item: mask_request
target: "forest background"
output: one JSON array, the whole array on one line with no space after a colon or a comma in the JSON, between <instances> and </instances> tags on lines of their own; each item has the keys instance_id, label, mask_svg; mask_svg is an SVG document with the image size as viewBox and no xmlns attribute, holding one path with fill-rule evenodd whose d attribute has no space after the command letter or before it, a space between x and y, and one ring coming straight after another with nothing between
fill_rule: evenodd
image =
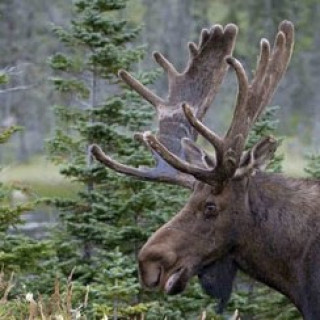
<instances>
[{"instance_id":1,"label":"forest background","mask_svg":"<svg viewBox=\"0 0 320 320\"><path fill-rule=\"evenodd\" d=\"M175 297L144 293L138 285L135 257L139 248L147 236L180 208L186 195L178 189L152 185L118 177L88 159L86 147L93 141L100 143L131 164L150 163L148 156L131 141L131 131L144 130L153 127L153 116L151 107L146 106L132 93L118 83L116 75L119 68L130 68L146 83L161 95L166 95L167 85L165 78L151 59L153 50L159 50L181 71L188 58L187 41L196 41L203 27L232 22L240 27L235 54L249 71L254 69L260 38L265 37L272 40L279 22L284 19L293 21L296 28L296 42L294 54L288 72L280 85L264 122L260 124L258 135L269 131L284 138L279 153L283 155L282 170L292 176L319 175L317 152L320 146L317 138L320 133L320 93L318 89L320 48L320 3L316 0L224 0L165 0L95 1L0 0L1 87L0 92L1 162L1 228L0 261L3 266L1 277L4 304L0 304L0 319L58 315L71 318L77 316L89 319L100 319L107 316L117 319L196 319L206 310L208 319L218 318L214 311L215 302L204 295L195 282L183 296ZM245 319L299 319L297 312L284 297L240 275L228 311L239 308ZM236 78L230 73L206 118L206 125L222 133L228 124L236 91ZM100 34L107 35L111 43L93 39ZM280 156L275 170L279 170ZM275 129L278 120L282 124Z\"/></svg>"}]
</instances>

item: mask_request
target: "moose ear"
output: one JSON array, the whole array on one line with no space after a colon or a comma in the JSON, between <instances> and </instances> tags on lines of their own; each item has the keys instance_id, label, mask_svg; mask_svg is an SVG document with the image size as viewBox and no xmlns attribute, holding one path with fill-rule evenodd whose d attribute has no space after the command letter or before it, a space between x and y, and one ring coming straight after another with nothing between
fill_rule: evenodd
<instances>
[{"instance_id":1,"label":"moose ear","mask_svg":"<svg viewBox=\"0 0 320 320\"><path fill-rule=\"evenodd\" d=\"M213 157L196 145L193 141L188 138L183 138L181 141L182 148L185 156L185 159L190 163L194 165L198 165L200 167L211 168L215 167L215 161Z\"/></svg>"},{"instance_id":2,"label":"moose ear","mask_svg":"<svg viewBox=\"0 0 320 320\"><path fill-rule=\"evenodd\" d=\"M269 136L262 139L258 142L249 150L244 153L241 158L239 167L236 171L234 177L235 179L245 177L243 176L249 175L253 173L258 170L263 170L266 168L273 157L276 150L278 146L278 141L273 137Z\"/></svg>"},{"instance_id":3,"label":"moose ear","mask_svg":"<svg viewBox=\"0 0 320 320\"><path fill-rule=\"evenodd\" d=\"M237 271L237 267L235 263L231 257L227 256L209 265L202 269L198 275L200 283L204 291L209 295L218 300L218 305L216 311L218 313L222 313L226 306L230 298L232 290L233 284Z\"/></svg>"}]
</instances>

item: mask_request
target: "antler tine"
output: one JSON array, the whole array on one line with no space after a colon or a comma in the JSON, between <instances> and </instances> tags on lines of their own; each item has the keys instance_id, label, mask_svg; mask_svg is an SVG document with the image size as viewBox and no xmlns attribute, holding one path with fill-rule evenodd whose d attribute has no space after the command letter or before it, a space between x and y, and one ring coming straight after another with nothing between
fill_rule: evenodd
<instances>
[{"instance_id":1,"label":"antler tine","mask_svg":"<svg viewBox=\"0 0 320 320\"><path fill-rule=\"evenodd\" d=\"M280 24L273 49L271 53L269 42L263 38L260 45L260 55L254 79L249 84L247 76L241 63L231 56L237 32L237 27L231 23L223 29L219 24L202 31L198 45L189 42L190 57L184 73L178 73L172 64L159 52L154 53L155 60L169 75L169 94L166 102L148 89L126 71L120 71L119 75L129 86L157 108L159 129L155 137L149 132L137 136L138 140L144 143L152 152L156 162L156 167L152 169L137 169L119 163L106 156L97 145L92 146L92 153L99 161L115 171L146 180L159 181L182 185L190 188L196 182L194 178L217 187L216 192L219 192L226 181L234 176L241 161L249 161L249 171L273 153L276 147L276 142L271 139L260 142L253 148L247 160L241 159L246 139L253 124L271 98L290 60L293 44L294 30L291 22L285 21ZM209 129L200 122L202 118L211 104L221 84L229 64L234 69L238 82L238 93L234 113L229 129L223 139ZM187 153L189 148L184 148L183 141L194 141L198 132L214 146L216 153L216 161L207 162L203 166L201 161L195 161L196 165L185 160L191 158ZM202 157L204 153L193 146L196 155Z\"/></svg>"},{"instance_id":2,"label":"antler tine","mask_svg":"<svg viewBox=\"0 0 320 320\"><path fill-rule=\"evenodd\" d=\"M192 111L191 107L184 103L182 107L184 111L185 115L189 122L197 131L199 133L207 140L213 145L216 152L216 160L217 164L222 163L223 159L223 155L224 147L222 138L208 128L200 121L196 118Z\"/></svg>"},{"instance_id":3,"label":"antler tine","mask_svg":"<svg viewBox=\"0 0 320 320\"><path fill-rule=\"evenodd\" d=\"M256 74L250 85L249 84L245 71L241 63L236 59L230 56L226 58L227 63L233 68L236 74L238 82L238 94L233 116L230 126L223 140L204 125L194 115L190 106L185 103L181 105L185 115L191 126L214 146L216 153L216 166L213 168L200 168L189 164L173 154L154 137L150 135L147 140L151 148L161 156L166 161L178 170L192 175L198 179L210 184L217 184L220 180L220 183L236 174L237 178L244 173L253 169L260 164L252 158L256 157L265 162L265 157L270 158L278 145L274 139L269 137L256 144L251 151L250 156L250 164L246 169L236 171L239 166L246 139L253 124L272 96L276 87L285 71L290 58L293 44L293 25L289 22L284 22L280 25L271 56L269 42L264 39L261 42L260 56ZM208 37L207 32L204 32L200 42L202 46ZM219 37L220 28L216 28L217 32L216 37Z\"/></svg>"},{"instance_id":4,"label":"antler tine","mask_svg":"<svg viewBox=\"0 0 320 320\"><path fill-rule=\"evenodd\" d=\"M188 176L184 176L180 174L180 176L176 176L172 169L170 173L158 172L157 168L147 169L139 169L122 164L114 160L105 154L99 146L94 144L90 148L91 154L100 162L109 168L117 172L133 177L143 180L149 181L153 181L166 182L172 184L179 185L190 189L193 187L194 179L192 179Z\"/></svg>"},{"instance_id":5,"label":"antler tine","mask_svg":"<svg viewBox=\"0 0 320 320\"><path fill-rule=\"evenodd\" d=\"M199 43L199 47L203 47L210 37L210 31L207 29L202 29L200 36ZM214 26L213 25L212 29L218 27L218 25ZM220 29L223 29L220 27L219 25Z\"/></svg>"},{"instance_id":6,"label":"antler tine","mask_svg":"<svg viewBox=\"0 0 320 320\"><path fill-rule=\"evenodd\" d=\"M198 180L206 183L216 187L216 192L219 193L224 182L230 175L228 167L223 168L222 165L218 165L215 167L210 168L202 167L188 163L171 152L153 135L149 134L146 139L151 148L163 159L174 168L183 173L190 175L194 177ZM226 162L230 160L229 158Z\"/></svg>"},{"instance_id":7,"label":"antler tine","mask_svg":"<svg viewBox=\"0 0 320 320\"><path fill-rule=\"evenodd\" d=\"M258 112L257 116L259 116L263 110L265 105L269 102L272 97L275 90L286 69L291 57L292 53L293 46L294 28L291 22L287 21L284 21L280 24L278 33L276 37L271 58L268 67L266 71L266 75L269 76L270 74L270 78L268 86L268 93L262 101L261 105Z\"/></svg>"},{"instance_id":8,"label":"antler tine","mask_svg":"<svg viewBox=\"0 0 320 320\"><path fill-rule=\"evenodd\" d=\"M253 81L252 82L252 90L256 90L258 85L260 85L263 80L263 77L266 71L267 66L268 66L270 55L270 45L268 40L266 39L261 39L260 46L260 55L258 60L257 65L255 76Z\"/></svg>"},{"instance_id":9,"label":"antler tine","mask_svg":"<svg viewBox=\"0 0 320 320\"><path fill-rule=\"evenodd\" d=\"M193 185L195 177L207 174L207 166L215 161L208 162L203 168L187 163L186 159L190 159L201 166L203 153L195 149L192 156L187 152L191 151L182 144L182 139L195 140L197 133L195 129L201 125L196 121L188 121L181 107L183 102L189 103L191 110L190 119L194 118L193 113L201 120L214 98L220 86L228 68L224 58L232 53L238 28L234 24L229 24L224 29L220 26L216 25L209 29L205 29L201 34L198 45L189 42L190 57L186 68L183 73L178 73L172 64L159 52L154 52L154 60L167 72L169 79L169 87L168 98L164 100L152 92L126 71L120 70L119 75L123 81L157 109L159 130L153 140L149 133L137 136L138 140L143 143L151 150L156 162L156 167L152 169L137 169L121 164L104 154L98 146L92 146L92 154L103 164L116 171L145 180L162 181L181 185L189 187ZM212 138L213 134L209 134L204 127L202 134ZM219 150L219 139L213 139L217 149ZM197 155L201 158L196 159Z\"/></svg>"},{"instance_id":10,"label":"antler tine","mask_svg":"<svg viewBox=\"0 0 320 320\"><path fill-rule=\"evenodd\" d=\"M167 149L155 136L150 133L146 135L146 139L151 148L158 154L168 163L177 170L187 174L191 175L200 180L205 181L208 174L211 171L191 164L183 160Z\"/></svg>"},{"instance_id":11,"label":"antler tine","mask_svg":"<svg viewBox=\"0 0 320 320\"><path fill-rule=\"evenodd\" d=\"M135 132L133 136L135 140L139 142L147 148L152 151L152 150L149 145L146 141L144 137L144 133L139 132Z\"/></svg>"},{"instance_id":12,"label":"antler tine","mask_svg":"<svg viewBox=\"0 0 320 320\"><path fill-rule=\"evenodd\" d=\"M198 49L197 45L193 42L189 42L188 45L190 56L189 60L190 58L190 60L194 59L197 55L198 53Z\"/></svg>"},{"instance_id":13,"label":"antler tine","mask_svg":"<svg viewBox=\"0 0 320 320\"><path fill-rule=\"evenodd\" d=\"M227 141L229 137L235 137L234 131L238 129L237 127L239 124L237 120L245 111L246 106L248 98L248 94L249 86L248 79L244 69L241 63L236 58L232 57L227 57L226 60L229 65L233 68L236 74L238 81L238 91L236 103L234 110L232 121L228 131L225 138ZM242 123L239 125L246 125L246 122Z\"/></svg>"},{"instance_id":14,"label":"antler tine","mask_svg":"<svg viewBox=\"0 0 320 320\"><path fill-rule=\"evenodd\" d=\"M153 56L156 62L167 72L169 77L178 76L178 73L174 66L159 52L157 52L157 51L153 53Z\"/></svg>"},{"instance_id":15,"label":"antler tine","mask_svg":"<svg viewBox=\"0 0 320 320\"><path fill-rule=\"evenodd\" d=\"M271 99L280 80L286 70L292 54L294 34L294 28L292 23L288 21L283 21L279 26L279 30L276 36L272 52L270 58L270 44L265 40L263 40L261 46L261 56L265 53L264 61L261 58L258 64L256 76L252 82L252 92L259 96L261 97L259 103L251 107L252 118L255 120L262 112ZM264 48L268 45L268 49Z\"/></svg>"},{"instance_id":16,"label":"antler tine","mask_svg":"<svg viewBox=\"0 0 320 320\"><path fill-rule=\"evenodd\" d=\"M294 42L294 27L292 23L289 21L285 20L281 22L279 26L279 30L283 32L285 34L286 40L286 52L285 50L286 55L285 60L287 61L287 65L288 64L291 58L293 50L292 51L292 46Z\"/></svg>"},{"instance_id":17,"label":"antler tine","mask_svg":"<svg viewBox=\"0 0 320 320\"><path fill-rule=\"evenodd\" d=\"M215 25L209 29L203 29L201 33L198 45L189 42L189 48L190 56L185 70L174 79L170 84L169 88L168 105L179 106L183 102L188 103L194 110L197 118L201 120L214 99L215 95L219 89L228 67L224 58L232 53L238 29L234 24L229 24L224 28L219 25Z\"/></svg>"},{"instance_id":18,"label":"antler tine","mask_svg":"<svg viewBox=\"0 0 320 320\"><path fill-rule=\"evenodd\" d=\"M120 70L119 72L119 76L123 81L140 95L146 100L156 107L160 105L165 104L165 101L159 97L146 87L139 81L132 76L131 74L124 70Z\"/></svg>"},{"instance_id":19,"label":"antler tine","mask_svg":"<svg viewBox=\"0 0 320 320\"><path fill-rule=\"evenodd\" d=\"M241 164L234 174L234 179L240 179L246 175L251 174L254 170L259 169L271 160L278 146L278 142L275 138L271 136L267 136L258 141L252 148L244 153L241 158ZM258 161L255 159L259 159Z\"/></svg>"},{"instance_id":20,"label":"antler tine","mask_svg":"<svg viewBox=\"0 0 320 320\"><path fill-rule=\"evenodd\" d=\"M225 151L231 149L235 151L236 159L234 169L239 165L241 154L243 150L246 139L253 124L269 102L274 93L276 88L286 69L291 56L293 45L293 37L294 31L292 23L288 21L285 21L280 24L271 55L270 54L270 46L268 40L262 39L260 46L260 55L255 76L250 85L248 83L247 76L241 63L234 58L228 57L226 60L236 73L239 87L237 101L234 111L233 117L230 126L224 139ZM234 142L241 134L243 138L237 143Z\"/></svg>"}]
</instances>

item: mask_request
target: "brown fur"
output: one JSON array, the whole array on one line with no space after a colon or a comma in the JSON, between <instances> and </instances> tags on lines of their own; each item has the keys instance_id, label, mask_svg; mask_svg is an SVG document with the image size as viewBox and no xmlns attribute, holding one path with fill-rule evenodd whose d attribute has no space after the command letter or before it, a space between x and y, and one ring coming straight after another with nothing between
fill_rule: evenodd
<instances>
[{"instance_id":1,"label":"brown fur","mask_svg":"<svg viewBox=\"0 0 320 320\"><path fill-rule=\"evenodd\" d=\"M198 183L187 204L174 218L158 230L143 247L139 256L142 283L148 287L152 287L152 279L160 279L159 283L153 282L154 286L164 287L166 281L172 273L182 267L187 269L184 281L188 281L190 277L201 272L202 268L221 260L228 256L238 267L251 276L288 296L301 312L305 319L320 319L320 268L320 243L318 239L320 224L320 191L319 181L290 179L278 174L258 173L254 176L237 181L230 181L220 195L214 195L211 187L202 183ZM218 211L211 217L204 217L205 202L215 202ZM313 293L312 301L307 298ZM185 284L179 288L184 290Z\"/></svg>"},{"instance_id":2,"label":"brown fur","mask_svg":"<svg viewBox=\"0 0 320 320\"><path fill-rule=\"evenodd\" d=\"M159 229L146 243L139 254L139 270L142 284L149 288L160 288L171 294L182 293L191 277L198 274L201 282L206 291L220 300L221 309L230 295L233 279L238 268L288 296L301 312L306 320L320 319L320 245L318 239L320 198L319 183L315 181L290 179L283 176L259 172L272 158L278 144L273 137L265 137L244 153L245 144L249 133L256 120L270 101L290 61L294 43L294 25L286 20L279 24L273 47L265 38L260 42L260 52L254 77L249 81L242 64L232 56L238 28L233 23L224 27L216 25L202 31L198 44L189 43L190 56L186 68L180 74L167 59L158 52L154 54L155 61L166 71L169 81L168 98L164 99L157 96L126 71L120 71L119 75L129 86L155 107L158 118L158 130L155 136L148 132L136 136L152 153L156 164L154 168L134 168L120 163L107 156L98 145L91 146L91 152L101 163L118 172L145 180L172 183L192 189L193 193L185 206L174 218ZM234 71L238 81L238 93L231 124L223 138L200 123L218 91L229 65ZM214 147L215 157L210 156L194 143L199 133Z\"/></svg>"}]
</instances>

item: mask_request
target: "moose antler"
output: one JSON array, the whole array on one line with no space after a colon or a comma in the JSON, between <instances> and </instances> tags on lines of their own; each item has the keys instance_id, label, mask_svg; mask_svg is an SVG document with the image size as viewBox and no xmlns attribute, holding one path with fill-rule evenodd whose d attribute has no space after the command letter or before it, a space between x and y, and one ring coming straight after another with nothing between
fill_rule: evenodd
<instances>
[{"instance_id":1,"label":"moose antler","mask_svg":"<svg viewBox=\"0 0 320 320\"><path fill-rule=\"evenodd\" d=\"M238 81L238 94L235 108L231 124L224 138L220 137L202 124L199 118L194 113L191 107L187 104L181 105L186 117L193 128L212 144L216 152L216 162L214 166L207 168L203 166L194 165L182 159L172 152L156 137L150 134L146 134L145 138L152 149L168 163L179 171L193 176L199 180L218 187L217 193L226 181L233 177L240 177L258 167L263 159L269 159L276 150L277 144L275 140L271 137L264 138L253 147L250 152L242 156L246 140L250 130L254 123L271 99L277 86L285 71L290 60L293 47L294 31L293 23L284 20L279 26L279 30L271 53L269 41L263 39L261 43L260 56L257 65L256 73L250 84L248 80L242 64L236 59L230 56L226 58L227 63L235 70Z\"/></svg>"},{"instance_id":2,"label":"moose antler","mask_svg":"<svg viewBox=\"0 0 320 320\"><path fill-rule=\"evenodd\" d=\"M155 106L158 114L159 127L156 137L149 132L135 136L150 149L156 161L156 167L152 169L142 169L132 168L117 162L106 156L98 146L92 146L92 153L98 160L116 171L142 179L167 182L191 188L196 179L217 187L217 193L230 178L240 178L256 169L267 160L271 158L277 147L277 142L271 137L264 138L260 141L249 151L243 154L245 143L251 128L272 97L278 84L286 70L292 54L294 35L294 28L292 22L284 21L280 24L272 52L269 43L265 38L261 42L260 53L254 78L249 82L243 66L238 60L231 56L237 31L236 25L228 24L224 30L218 25L214 26L209 30L202 31L198 47L193 43L189 44L190 56L188 66L182 74L178 73L170 62L165 59L160 53L155 53L154 58L167 72L169 80L169 95L167 100L162 99L153 93L125 71L120 71L120 77L146 100ZM222 138L202 124L201 120L212 102L227 70L227 63L233 68L238 80L238 92L235 109L231 123L226 135ZM199 133L214 146L216 156L214 161L202 150L193 143ZM198 157L198 161L189 161L191 151L193 159Z\"/></svg>"},{"instance_id":3,"label":"moose antler","mask_svg":"<svg viewBox=\"0 0 320 320\"><path fill-rule=\"evenodd\" d=\"M166 71L169 81L169 92L167 100L162 99L152 92L127 72L122 70L119 74L123 81L155 107L158 115L158 130L156 136L157 141L170 153L183 161L187 161L189 156L186 150L187 140L195 141L198 133L194 126L187 120L180 105L186 101L198 119L202 119L220 87L227 70L228 65L225 58L232 54L237 31L237 26L230 24L223 29L220 25L213 26L210 30L204 29L201 33L199 44L189 43L189 51L190 55L188 65L183 73L179 73L169 61L159 52L155 52L153 56L157 63ZM148 139L151 133L137 134L137 139L147 145L151 150L156 162L156 167L151 169L133 168L122 164L109 157L96 145L91 146L91 151L95 158L108 167L118 172L145 180L162 181L191 188L195 180L191 175L182 172L177 168L163 161L163 155L154 150ZM198 155L204 156L204 151L198 151ZM182 139L186 143L181 143Z\"/></svg>"}]
</instances>

